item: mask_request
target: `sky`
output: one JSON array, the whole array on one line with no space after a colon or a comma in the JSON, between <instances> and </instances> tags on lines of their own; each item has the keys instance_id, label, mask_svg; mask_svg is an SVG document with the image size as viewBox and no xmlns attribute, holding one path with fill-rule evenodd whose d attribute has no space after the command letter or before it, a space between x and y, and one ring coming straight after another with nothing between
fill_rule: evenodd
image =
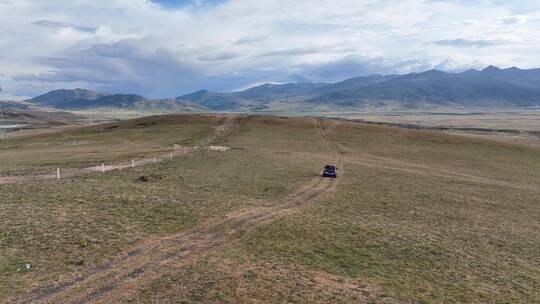
<instances>
[{"instance_id":1,"label":"sky","mask_svg":"<svg viewBox=\"0 0 540 304\"><path fill-rule=\"evenodd\" d=\"M261 83L312 82L333 82L356 76L375 74L400 74L436 69L447 71L459 71L488 66L531 68L540 67L540 0L308 0L287 1L283 0L67 0L44 1L23 0L0 0L0 99L17 99L36 96L51 90L65 88L82 88L111 93L134 93L154 98L173 97L201 89L225 92L244 89Z\"/></svg>"}]
</instances>

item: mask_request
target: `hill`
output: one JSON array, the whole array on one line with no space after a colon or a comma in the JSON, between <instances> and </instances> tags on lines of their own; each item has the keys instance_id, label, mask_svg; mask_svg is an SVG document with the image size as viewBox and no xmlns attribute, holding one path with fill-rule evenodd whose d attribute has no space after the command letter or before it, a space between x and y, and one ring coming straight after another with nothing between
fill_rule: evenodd
<instances>
[{"instance_id":1,"label":"hill","mask_svg":"<svg viewBox=\"0 0 540 304\"><path fill-rule=\"evenodd\" d=\"M267 83L262 85L250 88L241 92L223 93L213 92L206 90L202 90L189 94L177 97L176 100L186 101L190 101L204 106L212 110L224 110L253 111L264 110L268 108L268 103L280 100L287 100L298 99L304 96L312 96L316 90L325 86L325 84L317 83L298 83L276 84Z\"/></svg>"},{"instance_id":2,"label":"hill","mask_svg":"<svg viewBox=\"0 0 540 304\"><path fill-rule=\"evenodd\" d=\"M4 100L0 100L0 108L1 110L12 109L17 109L21 110L28 109L32 104L27 103L23 102L14 101Z\"/></svg>"},{"instance_id":3,"label":"hill","mask_svg":"<svg viewBox=\"0 0 540 304\"><path fill-rule=\"evenodd\" d=\"M91 105L90 101L94 101L101 97L106 96L106 94L100 94L89 90L81 89L75 89L71 90L67 89L61 89L59 90L52 91L34 98L30 101L38 105L55 107L60 108L74 108L83 107Z\"/></svg>"},{"instance_id":4,"label":"hill","mask_svg":"<svg viewBox=\"0 0 540 304\"><path fill-rule=\"evenodd\" d=\"M81 89L77 89L69 90L64 89L52 91L29 100L34 104L42 106L48 106L66 110L85 109L108 108L112 108L147 111L173 111L180 112L203 111L207 109L202 106L188 101L177 101L173 99L148 99L142 96L134 94L115 94L97 93L92 91Z\"/></svg>"}]
</instances>

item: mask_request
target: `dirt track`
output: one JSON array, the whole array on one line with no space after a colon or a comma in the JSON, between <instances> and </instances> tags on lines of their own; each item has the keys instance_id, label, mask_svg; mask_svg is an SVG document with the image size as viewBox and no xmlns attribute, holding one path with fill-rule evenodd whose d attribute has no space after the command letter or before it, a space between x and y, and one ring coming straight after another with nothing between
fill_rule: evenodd
<instances>
[{"instance_id":1,"label":"dirt track","mask_svg":"<svg viewBox=\"0 0 540 304\"><path fill-rule=\"evenodd\" d=\"M22 298L18 303L112 303L134 294L148 283L168 272L194 262L206 251L233 239L234 234L245 232L257 226L294 212L304 205L326 193L335 189L340 179L332 179L316 177L303 187L269 207L259 207L231 213L222 218L209 220L193 229L170 237L155 239L150 239L139 243L126 252L105 263L91 267L82 272L63 279L54 285L41 287ZM343 175L343 163L335 144L331 142L320 121L316 120L316 127L325 143L329 146L332 154L332 161L336 163L341 170L340 174Z\"/></svg>"}]
</instances>

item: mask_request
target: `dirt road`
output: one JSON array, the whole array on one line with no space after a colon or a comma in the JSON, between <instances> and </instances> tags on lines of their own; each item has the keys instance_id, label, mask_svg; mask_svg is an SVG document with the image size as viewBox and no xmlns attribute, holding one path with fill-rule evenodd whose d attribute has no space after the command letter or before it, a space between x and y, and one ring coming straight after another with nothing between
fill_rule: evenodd
<instances>
[{"instance_id":1,"label":"dirt road","mask_svg":"<svg viewBox=\"0 0 540 304\"><path fill-rule=\"evenodd\" d=\"M298 211L303 206L311 202L326 193L335 189L340 179L332 179L316 177L305 186L270 206L254 208L231 213L220 219L213 219L205 222L193 229L170 237L146 240L136 245L128 251L103 264L94 266L79 273L63 279L55 285L42 287L23 297L18 303L113 303L132 295L155 279L160 277L169 272L194 262L206 251L233 239L235 234L246 232L255 227L283 216ZM318 119L315 126L331 152L331 160L337 164L343 175L343 163L335 145L329 138Z\"/></svg>"}]
</instances>

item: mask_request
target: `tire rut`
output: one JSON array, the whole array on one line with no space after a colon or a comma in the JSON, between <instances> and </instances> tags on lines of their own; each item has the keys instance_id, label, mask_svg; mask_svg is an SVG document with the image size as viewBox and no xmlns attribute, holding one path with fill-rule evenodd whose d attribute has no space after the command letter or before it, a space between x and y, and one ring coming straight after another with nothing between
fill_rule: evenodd
<instances>
[{"instance_id":1,"label":"tire rut","mask_svg":"<svg viewBox=\"0 0 540 304\"><path fill-rule=\"evenodd\" d=\"M209 220L197 227L176 235L168 237L143 241L128 251L107 262L93 267L84 272L66 279L55 286L46 286L35 290L21 299L18 303L109 303L117 301L124 295L129 294L145 286L145 284L163 275L168 266L181 267L193 262L206 251L234 239L235 234L242 234L256 227L292 213L325 193L335 190L340 179L333 179L318 177L313 179L305 186L295 191L285 198L267 207L259 207L230 213L223 218ZM323 128L320 120L316 120L316 127L322 139L330 149L332 156L332 160L336 162L340 168L340 175L343 175L343 162L336 146L330 139Z\"/></svg>"}]
</instances>

